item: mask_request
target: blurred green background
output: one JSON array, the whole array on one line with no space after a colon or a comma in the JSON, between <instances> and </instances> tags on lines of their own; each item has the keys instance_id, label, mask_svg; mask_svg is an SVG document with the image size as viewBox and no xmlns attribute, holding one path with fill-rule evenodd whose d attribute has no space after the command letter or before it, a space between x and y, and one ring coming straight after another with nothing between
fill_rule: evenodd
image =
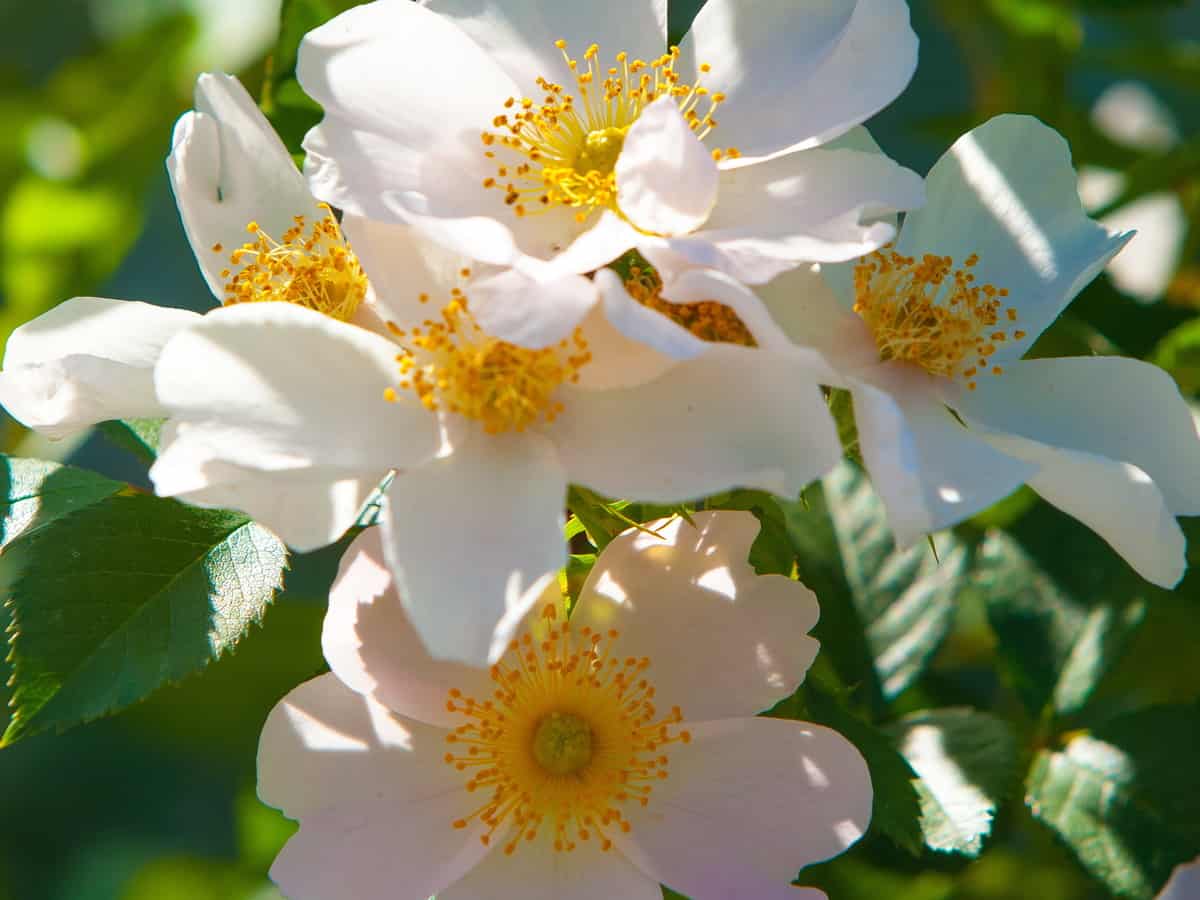
<instances>
[{"instance_id":1,"label":"blurred green background","mask_svg":"<svg viewBox=\"0 0 1200 900\"><path fill-rule=\"evenodd\" d=\"M1071 141L1085 201L1115 227L1139 227L1141 234L1116 270L1090 287L1039 348L1063 354L1103 352L1150 358L1167 367L1194 400L1200 385L1200 3L1084 0L909 0L922 49L917 75L900 100L870 123L882 147L901 162L923 173L957 135L1000 111L1031 112L1060 130ZM189 107L191 80L206 68L237 72L256 93L278 30L279 0L0 0L0 336L66 297L92 293L204 310L212 303L183 236L163 167L173 121ZM125 714L57 736L42 735L0 752L0 900L264 900L275 896L264 873L291 826L254 799L254 755L258 730L272 704L292 686L321 670L319 588L336 554L303 561L292 588L235 654ZM860 848L823 874L823 883L835 897L1080 899L1105 896L1048 834L1009 811L978 862L929 855L917 861L879 845ZM1153 660L1194 651L1199 599L1192 579L1188 589L1154 603L1127 670L1107 687L1114 709L1157 701L1192 702L1200 695L1200 683L1150 668ZM979 617L967 609L932 669L904 706L996 703L994 665ZM51 445L6 420L0 426L5 453L68 460L119 478L145 483L144 466L97 433L75 444ZM1027 509L1023 494L996 515L1011 523ZM1052 528L1070 529L1062 518L1041 519ZM690 10L679 7L672 21L685 21Z\"/></svg>"}]
</instances>

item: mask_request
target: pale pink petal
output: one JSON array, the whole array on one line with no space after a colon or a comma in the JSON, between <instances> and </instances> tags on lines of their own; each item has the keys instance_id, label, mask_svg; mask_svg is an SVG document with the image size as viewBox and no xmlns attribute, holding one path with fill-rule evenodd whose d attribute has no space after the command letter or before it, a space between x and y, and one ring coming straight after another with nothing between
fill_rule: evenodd
<instances>
[{"instance_id":1,"label":"pale pink petal","mask_svg":"<svg viewBox=\"0 0 1200 900\"><path fill-rule=\"evenodd\" d=\"M661 900L662 894L658 882L644 875L616 850L602 851L595 839L577 842L575 849L569 852L556 852L544 831L532 842L522 842L513 854L493 853L461 880L439 893L438 900L491 900L498 897L510 897L528 900Z\"/></svg>"},{"instance_id":2,"label":"pale pink petal","mask_svg":"<svg viewBox=\"0 0 1200 900\"><path fill-rule=\"evenodd\" d=\"M263 730L258 753L259 797L300 821L300 830L284 847L271 869L271 877L293 900L392 900L424 900L463 875L487 854L478 826L455 830L452 823L473 809L473 798L465 791L465 776L444 762L445 731L394 717L381 705L352 691L329 673L296 688L272 711Z\"/></svg>"},{"instance_id":3,"label":"pale pink petal","mask_svg":"<svg viewBox=\"0 0 1200 900\"><path fill-rule=\"evenodd\" d=\"M571 618L574 626L621 632L613 651L623 657L650 658L651 666L645 675L656 688L656 701L663 710L679 705L687 718L699 720L753 714L792 694L815 657L819 643L808 634L820 615L816 597L801 583L779 575L758 576L746 560L761 526L751 512L694 512L691 524L681 517L647 523L644 531L630 530L613 539L604 549L583 588Z\"/></svg>"},{"instance_id":4,"label":"pale pink petal","mask_svg":"<svg viewBox=\"0 0 1200 900\"><path fill-rule=\"evenodd\" d=\"M384 561L380 528L369 528L347 549L331 591L322 633L322 649L333 673L352 690L372 696L392 710L408 718L447 728L462 724L463 716L446 711L449 689L458 688L467 696L488 696L492 686L486 669L431 658L405 611L393 577Z\"/></svg>"},{"instance_id":5,"label":"pale pink petal","mask_svg":"<svg viewBox=\"0 0 1200 900\"><path fill-rule=\"evenodd\" d=\"M669 747L668 777L655 787L647 807L631 812L632 832L614 837L622 851L645 873L693 899L801 896L786 887L801 867L840 854L866 832L872 809L872 788L868 768L855 746L834 731L810 723L764 718L741 718L686 724L692 741Z\"/></svg>"}]
</instances>

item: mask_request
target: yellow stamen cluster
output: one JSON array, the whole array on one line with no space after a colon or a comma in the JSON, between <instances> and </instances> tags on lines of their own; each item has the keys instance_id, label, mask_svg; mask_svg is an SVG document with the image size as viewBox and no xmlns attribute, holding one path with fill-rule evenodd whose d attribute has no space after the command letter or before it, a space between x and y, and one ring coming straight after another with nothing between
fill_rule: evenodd
<instances>
[{"instance_id":1,"label":"yellow stamen cluster","mask_svg":"<svg viewBox=\"0 0 1200 900\"><path fill-rule=\"evenodd\" d=\"M387 327L405 348L396 358L401 372L400 389L414 392L429 411L445 410L479 421L488 434L521 431L540 421L552 422L564 409L554 396L561 384L578 382L580 368L592 359L580 329L576 329L571 339L545 349L527 349L488 335L480 329L468 309L467 297L456 287L449 302L443 309L439 320L430 319L406 332L390 321ZM384 397L393 403L399 399L395 389L388 388Z\"/></svg>"},{"instance_id":2,"label":"yellow stamen cluster","mask_svg":"<svg viewBox=\"0 0 1200 900\"><path fill-rule=\"evenodd\" d=\"M714 300L706 300L688 303L676 303L661 297L662 281L653 268L645 268L635 265L630 267L625 286L630 295L641 304L667 317L702 340L717 343L728 343L755 348L758 344L750 331L734 310Z\"/></svg>"},{"instance_id":3,"label":"yellow stamen cluster","mask_svg":"<svg viewBox=\"0 0 1200 900\"><path fill-rule=\"evenodd\" d=\"M978 284L970 270L979 262L974 253L957 269L951 257L926 254L920 259L901 255L887 246L861 260L853 271L856 297L854 309L872 330L881 359L912 362L934 375L965 379L968 389L975 390L979 374L1003 374L1002 367L988 362L1000 343L1025 338L1025 331L1008 329L1017 319L1017 310L1000 302L1009 292L989 284Z\"/></svg>"},{"instance_id":4,"label":"yellow stamen cluster","mask_svg":"<svg viewBox=\"0 0 1200 900\"><path fill-rule=\"evenodd\" d=\"M459 690L451 690L446 709L463 716L465 723L450 731L445 762L468 775L467 790L487 795L479 807L452 823L459 830L475 822L484 825L483 844L503 839L507 855L546 829L557 851L570 852L582 841L596 840L602 850L612 849L612 835L632 829L623 807L649 805L655 783L668 778L668 746L691 741L690 733L676 727L683 719L679 707L661 715L654 705L655 690L645 676L650 659L617 656L613 649L617 631L597 632L586 626L576 632L553 604L545 606L535 635L527 634L511 643L505 656L491 669L492 696L483 700L463 696Z\"/></svg>"},{"instance_id":5,"label":"yellow stamen cluster","mask_svg":"<svg viewBox=\"0 0 1200 900\"><path fill-rule=\"evenodd\" d=\"M694 133L702 140L718 124L713 114L725 95L711 92L699 83L684 85L675 69L680 54L677 47L649 62L618 52L613 66L605 67L599 62L599 46L593 43L583 55L583 65L567 53L565 40L555 42L576 80L576 95L540 76L536 84L545 92L542 100L510 97L492 123L498 131L481 133L486 155L496 160L499 147L515 152L517 160L498 160L497 176L484 179L484 188L503 190L506 202L519 217L549 207L565 206L576 210L575 219L582 224L595 209L616 208L616 184L614 170L628 130L646 106L663 96L674 97ZM712 151L716 159L739 156L736 148Z\"/></svg>"},{"instance_id":6,"label":"yellow stamen cluster","mask_svg":"<svg viewBox=\"0 0 1200 900\"><path fill-rule=\"evenodd\" d=\"M367 293L367 279L355 255L348 245L331 210L325 205L326 216L313 222L309 230L304 216L294 217L292 226L277 240L260 228L256 222L249 223L246 229L253 239L233 251L228 258L232 267L220 273L226 279L224 304L277 301L291 303L311 309L342 321L350 320ZM218 243L211 250L220 254L224 248Z\"/></svg>"}]
</instances>

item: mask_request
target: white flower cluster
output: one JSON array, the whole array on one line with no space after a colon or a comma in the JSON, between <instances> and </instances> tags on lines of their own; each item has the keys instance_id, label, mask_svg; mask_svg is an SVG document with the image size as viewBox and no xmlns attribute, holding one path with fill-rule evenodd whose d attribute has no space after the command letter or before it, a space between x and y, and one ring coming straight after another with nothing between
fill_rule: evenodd
<instances>
[{"instance_id":1,"label":"white flower cluster","mask_svg":"<svg viewBox=\"0 0 1200 900\"><path fill-rule=\"evenodd\" d=\"M861 124L901 93L917 63L904 0L708 0L678 47L667 47L666 0L376 0L344 12L303 39L297 75L326 116L306 137L303 175L241 84L225 74L200 76L194 109L177 123L168 164L184 227L218 305L204 315L124 300L73 298L16 331L6 347L0 401L22 423L58 437L115 417L166 419L151 478L159 495L247 512L300 551L337 541L386 479L378 523L351 546L332 596L323 641L332 672L294 690L268 720L260 750L260 796L302 823L272 872L284 892L300 900L659 897L659 882L695 898L805 896L789 884L799 865L836 855L861 835L871 814L870 776L852 745L821 727L751 716L792 693L814 656L815 598L794 580L755 576L746 561L755 521L733 512L659 522L617 538L601 556L568 620L556 577L566 561L563 507L570 482L615 497L672 504L743 486L793 498L844 453L822 389L850 392L861 453L901 545L968 518L1025 484L1102 535L1147 580L1170 587L1184 573L1184 537L1174 517L1200 513L1200 449L1189 409L1164 371L1129 358L1025 358L1043 331L1129 240L1087 218L1064 140L1033 118L1001 115L959 138L924 179L884 156Z\"/></svg>"}]
</instances>

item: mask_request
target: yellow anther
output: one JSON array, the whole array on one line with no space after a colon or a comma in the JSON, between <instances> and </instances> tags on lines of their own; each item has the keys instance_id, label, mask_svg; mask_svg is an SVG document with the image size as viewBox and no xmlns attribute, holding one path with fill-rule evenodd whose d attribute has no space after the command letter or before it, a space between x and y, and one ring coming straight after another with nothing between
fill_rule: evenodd
<instances>
[{"instance_id":1,"label":"yellow anther","mask_svg":"<svg viewBox=\"0 0 1200 900\"><path fill-rule=\"evenodd\" d=\"M563 86L539 77L536 82L544 95L540 103L529 97L509 97L502 105L513 113L497 115L492 122L497 131L482 133L485 147L499 146L529 161L518 166L502 165L497 169L501 180L487 178L483 187L505 190L505 201L519 217L562 205L576 211L575 220L585 222L594 211L616 207L615 164L629 128L647 105L664 96L673 97L696 135L702 139L717 125L711 113L724 98L723 93L710 94L702 84L683 84L675 68L680 55L677 47L649 63L630 59L626 51L615 54L615 65L601 65L599 45L590 44L580 60L567 53L567 42L560 39L555 42L575 80L575 92L568 92ZM511 167L517 180L508 181ZM712 68L701 66L702 73Z\"/></svg>"},{"instance_id":2,"label":"yellow anther","mask_svg":"<svg viewBox=\"0 0 1200 900\"><path fill-rule=\"evenodd\" d=\"M684 716L677 706L663 716L653 704L654 690L648 679L634 676L649 667L649 660L619 659L613 652L614 631L603 637L585 627L576 632L569 622L557 626L557 610L550 604L533 626L538 633L510 643L507 654L490 669L491 697L484 702L451 690L445 707L464 721L446 737L452 748L444 757L446 764L467 775L466 791L484 793L479 806L449 824L458 830L476 822L486 829L479 839L486 847L499 835L510 834L504 852L510 854L545 830L557 852L571 852L583 841L596 841L602 852L613 847L611 835L633 830L625 809L649 805L656 785L669 777L670 747L691 741L691 733L677 729Z\"/></svg>"},{"instance_id":3,"label":"yellow anther","mask_svg":"<svg viewBox=\"0 0 1200 900\"><path fill-rule=\"evenodd\" d=\"M403 380L397 386L415 393L423 406L431 411L443 410L479 421L488 434L521 431L541 421L552 422L564 409L556 394L561 385L578 381L580 369L592 359L580 329L559 346L533 350L491 337L481 330L468 310L467 297L458 287L450 291L453 298L442 310L439 321L427 320L422 328L411 329L397 358ZM404 334L391 322L388 328L400 337ZM428 295L420 295L421 303L428 302Z\"/></svg>"},{"instance_id":4,"label":"yellow anther","mask_svg":"<svg viewBox=\"0 0 1200 900\"><path fill-rule=\"evenodd\" d=\"M996 327L1004 317L1009 323L1017 320L1017 311L999 302L1008 292L988 284L978 285L967 269L977 265L978 254L968 256L962 268L955 268L953 258L927 254L920 259L900 255L889 247L865 257L854 269L855 309L872 331L881 359L910 362L937 376L968 379L966 386L974 391L976 373L989 371L988 358L997 352L996 344L1008 341L1009 333ZM990 367L991 374L1001 375L1002 367ZM1025 332L1017 330L1010 336L1019 340Z\"/></svg>"},{"instance_id":5,"label":"yellow anther","mask_svg":"<svg viewBox=\"0 0 1200 900\"><path fill-rule=\"evenodd\" d=\"M630 267L625 286L630 295L641 304L667 317L702 340L717 343L727 343L750 347L758 346L754 336L733 309L715 300L706 300L688 303L676 303L664 298L661 293L662 281L653 268L636 265Z\"/></svg>"},{"instance_id":6,"label":"yellow anther","mask_svg":"<svg viewBox=\"0 0 1200 900\"><path fill-rule=\"evenodd\" d=\"M347 243L333 214L326 205L326 215L313 222L311 230L305 237L305 216L294 216L295 225L284 232L278 241L261 229L257 222L249 222L245 230L256 238L234 250L229 257L231 264L240 270L225 269L221 276L230 279L225 286L225 305L249 302L286 302L308 308L342 321L350 321L367 293L367 280L356 257ZM220 253L219 243L212 249Z\"/></svg>"}]
</instances>

